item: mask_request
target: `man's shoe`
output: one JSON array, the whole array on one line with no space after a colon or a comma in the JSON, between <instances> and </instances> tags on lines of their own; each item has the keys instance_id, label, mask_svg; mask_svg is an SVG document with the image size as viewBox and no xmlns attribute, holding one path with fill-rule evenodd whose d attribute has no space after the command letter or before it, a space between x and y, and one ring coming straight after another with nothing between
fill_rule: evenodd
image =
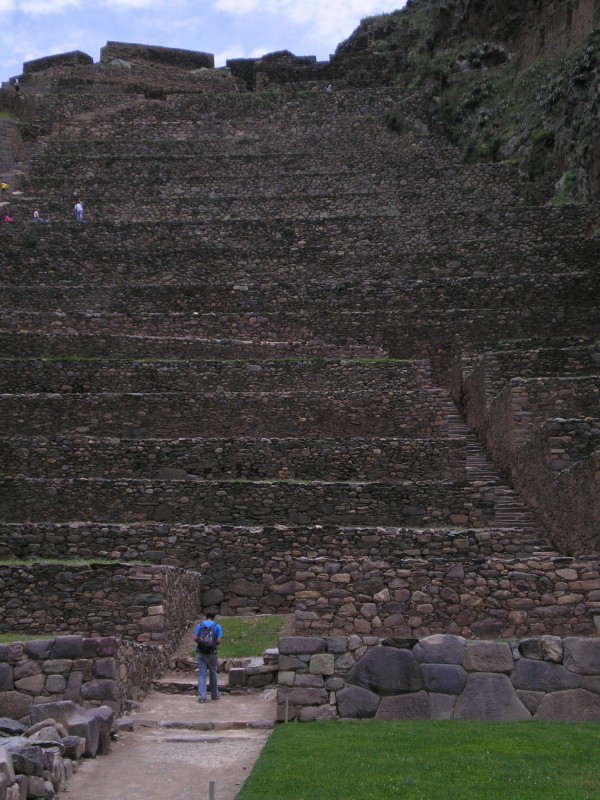
<instances>
[{"instance_id":1,"label":"man's shoe","mask_svg":"<svg viewBox=\"0 0 600 800\"><path fill-rule=\"evenodd\" d=\"M204 703L205 701L204 699L200 698L198 698L198 702L200 703Z\"/></svg>"}]
</instances>

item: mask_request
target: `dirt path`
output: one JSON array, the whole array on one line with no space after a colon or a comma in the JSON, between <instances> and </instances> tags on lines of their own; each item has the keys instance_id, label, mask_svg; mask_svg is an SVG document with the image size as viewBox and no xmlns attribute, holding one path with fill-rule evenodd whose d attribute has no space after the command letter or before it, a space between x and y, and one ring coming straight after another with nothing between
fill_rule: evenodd
<instances>
[{"instance_id":1,"label":"dirt path","mask_svg":"<svg viewBox=\"0 0 600 800\"><path fill-rule=\"evenodd\" d=\"M270 733L275 717L275 691L271 689L257 694L224 695L216 702L198 703L193 695L168 695L154 692L149 695L141 710L131 715L134 731L120 733L110 755L83 762L63 794L65 800L180 800L208 800L210 781L215 782L215 800L233 800L250 771Z\"/></svg>"}]
</instances>

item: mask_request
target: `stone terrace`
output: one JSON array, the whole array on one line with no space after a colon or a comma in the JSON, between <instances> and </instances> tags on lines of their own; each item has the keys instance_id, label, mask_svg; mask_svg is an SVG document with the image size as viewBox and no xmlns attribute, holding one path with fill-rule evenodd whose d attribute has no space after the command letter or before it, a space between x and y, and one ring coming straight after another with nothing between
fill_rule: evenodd
<instances>
[{"instance_id":1,"label":"stone terrace","mask_svg":"<svg viewBox=\"0 0 600 800\"><path fill-rule=\"evenodd\" d=\"M592 416L596 395L594 349L598 209L533 207L514 169L505 165L470 165L429 131L423 102L412 93L393 88L340 88L331 95L308 85L248 93L236 78L133 59L131 66L56 65L24 76L22 87L31 117L46 133L22 149L23 195L11 198L15 225L2 229L0 286L1 557L134 558L203 571L203 603L226 613L294 611L299 630L399 637L441 631L464 634L593 633L600 585L596 555L555 537L563 551L589 554L576 560L552 549L546 533L502 475L459 416L451 394L468 412L467 373L485 351L487 384L470 392L483 406L519 372L531 409L531 424L505 447L510 463L490 447L506 477L517 452L555 407ZM505 443L513 434L513 407L505 402L500 417ZM71 210L76 196L83 198L87 220L76 226ZM401 110L403 132L390 131L384 115ZM49 227L29 222L33 206L53 221ZM579 465L583 448L569 451Z\"/></svg>"}]
</instances>

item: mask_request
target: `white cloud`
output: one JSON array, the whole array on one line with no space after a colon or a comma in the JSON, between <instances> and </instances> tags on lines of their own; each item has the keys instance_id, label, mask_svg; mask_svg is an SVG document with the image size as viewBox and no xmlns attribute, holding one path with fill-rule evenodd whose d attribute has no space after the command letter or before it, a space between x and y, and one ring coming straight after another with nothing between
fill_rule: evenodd
<instances>
[{"instance_id":1,"label":"white cloud","mask_svg":"<svg viewBox=\"0 0 600 800\"><path fill-rule=\"evenodd\" d=\"M12 10L17 10L24 14L32 16L43 15L49 15L57 13L62 13L67 10L81 7L81 0L21 0L15 3L14 1Z\"/></svg>"}]
</instances>

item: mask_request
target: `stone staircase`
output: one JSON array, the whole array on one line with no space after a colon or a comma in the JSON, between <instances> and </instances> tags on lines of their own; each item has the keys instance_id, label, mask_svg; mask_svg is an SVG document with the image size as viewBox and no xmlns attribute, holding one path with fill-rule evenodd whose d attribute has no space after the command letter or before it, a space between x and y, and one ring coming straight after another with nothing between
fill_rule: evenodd
<instances>
[{"instance_id":1,"label":"stone staircase","mask_svg":"<svg viewBox=\"0 0 600 800\"><path fill-rule=\"evenodd\" d=\"M426 131L420 102L408 107L405 133L390 132L383 115L404 97L397 89L347 89L329 97L312 91L267 93L201 91L175 76L159 99L141 96L136 82L122 74L89 72L95 90L83 89L60 70L39 78L38 114L53 113L54 128L25 158L26 192L14 201L16 223L3 240L4 263L0 275L0 435L4 444L0 467L2 555L20 557L52 547L71 556L137 558L205 570L207 586L226 612L293 610L307 590L297 579L293 558L348 558L382 527L398 534L396 566L411 558L423 530L475 541L472 531L486 533L466 558L487 558L493 553L537 554L552 551L524 503L501 477L452 402L448 384L452 356L466 344L505 338L543 341L570 331L589 336L594 329L598 274L588 267L598 244L586 234L596 210L527 207L516 172L505 166L463 164L456 151ZM78 226L71 217L75 194L84 200L87 221ZM53 222L49 227L28 223L33 203ZM372 633L390 636L399 631L380 625ZM437 630L434 619L415 628ZM210 562L216 548L221 564Z\"/></svg>"}]
</instances>

